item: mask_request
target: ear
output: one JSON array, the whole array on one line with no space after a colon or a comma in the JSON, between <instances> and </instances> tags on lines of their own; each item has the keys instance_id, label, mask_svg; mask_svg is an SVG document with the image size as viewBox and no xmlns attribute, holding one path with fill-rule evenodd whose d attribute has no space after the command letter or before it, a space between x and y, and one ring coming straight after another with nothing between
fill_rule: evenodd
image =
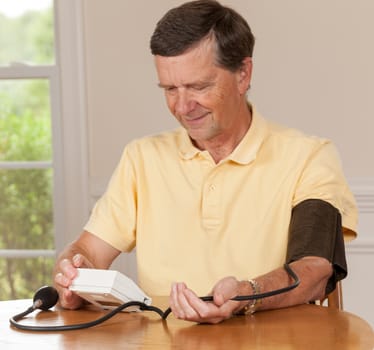
<instances>
[{"instance_id":1,"label":"ear","mask_svg":"<svg viewBox=\"0 0 374 350\"><path fill-rule=\"evenodd\" d=\"M241 66L238 72L238 87L241 94L245 94L248 89L249 89L251 80L252 72L252 65L253 67L252 59L251 57L247 57L243 59L242 66Z\"/></svg>"}]
</instances>

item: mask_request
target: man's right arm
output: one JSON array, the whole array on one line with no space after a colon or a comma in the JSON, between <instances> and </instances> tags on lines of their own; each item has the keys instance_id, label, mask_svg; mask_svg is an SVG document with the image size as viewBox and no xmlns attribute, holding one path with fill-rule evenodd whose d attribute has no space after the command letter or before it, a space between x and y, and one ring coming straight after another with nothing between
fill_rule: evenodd
<instances>
[{"instance_id":1,"label":"man's right arm","mask_svg":"<svg viewBox=\"0 0 374 350\"><path fill-rule=\"evenodd\" d=\"M74 309L78 308L82 305L83 301L79 296L69 290L69 287L74 279L77 275L77 268L87 268L108 269L114 260L121 252L101 239L86 231L84 231L77 240L68 245L61 253L57 259L54 270L54 284L59 294L59 304L63 307L69 309Z\"/></svg>"}]
</instances>

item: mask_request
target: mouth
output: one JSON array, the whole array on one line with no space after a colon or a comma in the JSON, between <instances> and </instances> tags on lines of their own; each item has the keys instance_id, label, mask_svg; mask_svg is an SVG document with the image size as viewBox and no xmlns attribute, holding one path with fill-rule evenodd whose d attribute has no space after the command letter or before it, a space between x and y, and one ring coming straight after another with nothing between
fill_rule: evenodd
<instances>
[{"instance_id":1,"label":"mouth","mask_svg":"<svg viewBox=\"0 0 374 350\"><path fill-rule=\"evenodd\" d=\"M184 123L190 127L199 127L205 120L210 113L208 112L199 116L183 116Z\"/></svg>"}]
</instances>

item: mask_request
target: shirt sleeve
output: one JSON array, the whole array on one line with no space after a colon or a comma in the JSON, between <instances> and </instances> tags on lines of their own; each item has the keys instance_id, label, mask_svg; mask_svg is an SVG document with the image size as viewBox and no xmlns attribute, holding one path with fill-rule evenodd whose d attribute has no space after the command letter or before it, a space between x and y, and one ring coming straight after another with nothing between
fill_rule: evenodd
<instances>
[{"instance_id":1,"label":"shirt sleeve","mask_svg":"<svg viewBox=\"0 0 374 350\"><path fill-rule=\"evenodd\" d=\"M87 231L102 239L117 249L124 252L130 251L134 248L136 240L136 185L134 168L132 160L129 153L128 145L123 153L120 161L111 178L105 193L97 202L93 209L89 219L84 228Z\"/></svg>"},{"instance_id":2,"label":"shirt sleeve","mask_svg":"<svg viewBox=\"0 0 374 350\"><path fill-rule=\"evenodd\" d=\"M356 238L358 215L356 202L343 173L339 155L334 145L328 141L322 141L316 142L316 146L308 158L297 184L293 200L293 207L302 202L308 199L319 199L329 203L338 210L341 216L344 237L346 241Z\"/></svg>"}]
</instances>

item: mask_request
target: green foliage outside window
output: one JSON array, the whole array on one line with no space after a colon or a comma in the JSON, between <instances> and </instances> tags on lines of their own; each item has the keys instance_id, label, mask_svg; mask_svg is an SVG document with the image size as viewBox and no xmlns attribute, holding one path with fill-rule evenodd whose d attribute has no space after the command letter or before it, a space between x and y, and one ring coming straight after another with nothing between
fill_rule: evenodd
<instances>
[{"instance_id":1,"label":"green foliage outside window","mask_svg":"<svg viewBox=\"0 0 374 350\"><path fill-rule=\"evenodd\" d=\"M27 12L22 16L14 18L9 18L0 13L0 64L2 65L14 62L21 62L35 64L50 64L54 62L54 42L53 19L52 9L41 12Z\"/></svg>"}]
</instances>

